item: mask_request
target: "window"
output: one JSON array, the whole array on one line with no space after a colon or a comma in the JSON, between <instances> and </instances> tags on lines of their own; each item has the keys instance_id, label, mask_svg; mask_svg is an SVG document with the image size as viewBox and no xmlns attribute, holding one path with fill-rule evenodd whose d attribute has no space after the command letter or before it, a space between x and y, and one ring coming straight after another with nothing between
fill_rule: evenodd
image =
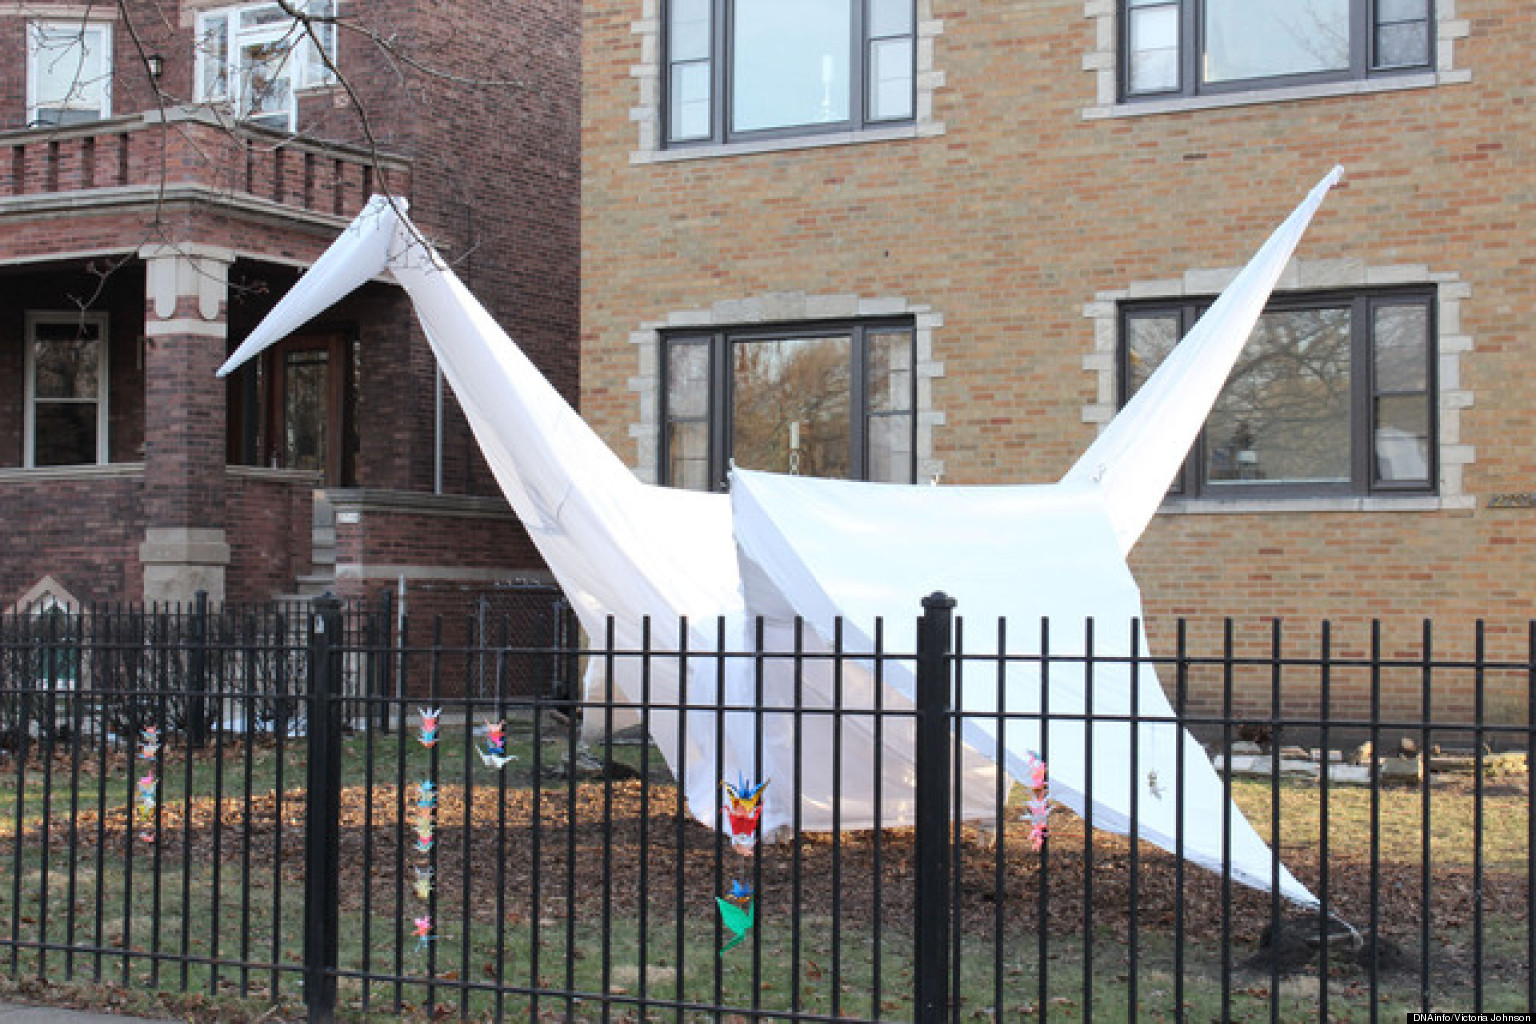
<instances>
[{"instance_id":1,"label":"window","mask_svg":"<svg viewBox=\"0 0 1536 1024\"><path fill-rule=\"evenodd\" d=\"M1122 0L1123 90L1127 98L1182 96L1342 79L1358 79L1401 70L1427 71L1433 64L1430 0Z\"/></svg>"},{"instance_id":2,"label":"window","mask_svg":"<svg viewBox=\"0 0 1536 1024\"><path fill-rule=\"evenodd\" d=\"M1434 491L1437 442L1433 298L1427 291L1399 291L1275 300L1262 315L1211 414L1174 491L1189 496L1250 497L1280 493L1314 495ZM1126 305L1121 314L1122 395L1134 395L1209 303L1182 302Z\"/></svg>"},{"instance_id":3,"label":"window","mask_svg":"<svg viewBox=\"0 0 1536 1024\"><path fill-rule=\"evenodd\" d=\"M74 20L62 22L34 22L28 25L28 126L54 126L95 120L110 116L111 72L111 25Z\"/></svg>"},{"instance_id":4,"label":"window","mask_svg":"<svg viewBox=\"0 0 1536 1024\"><path fill-rule=\"evenodd\" d=\"M797 135L913 121L915 106L915 0L666 0L664 42L665 138L669 144L736 141L756 137Z\"/></svg>"},{"instance_id":5,"label":"window","mask_svg":"<svg viewBox=\"0 0 1536 1024\"><path fill-rule=\"evenodd\" d=\"M229 103L238 117L278 130L293 131L296 124L298 91L331 83L335 79L326 60L334 64L336 49L335 0L291 0L290 6L306 12L313 20L309 22L319 46L301 21L291 17L275 2L220 9L199 15L196 84L198 101Z\"/></svg>"},{"instance_id":6,"label":"window","mask_svg":"<svg viewBox=\"0 0 1536 1024\"><path fill-rule=\"evenodd\" d=\"M915 418L914 327L909 320L839 323L777 329L749 329L668 335L664 340L661 481L697 490L723 487L728 465L822 477L912 482L915 470Z\"/></svg>"},{"instance_id":7,"label":"window","mask_svg":"<svg viewBox=\"0 0 1536 1024\"><path fill-rule=\"evenodd\" d=\"M34 467L100 464L107 462L107 319L105 314L34 312L26 315L25 391L26 395L25 466Z\"/></svg>"}]
</instances>

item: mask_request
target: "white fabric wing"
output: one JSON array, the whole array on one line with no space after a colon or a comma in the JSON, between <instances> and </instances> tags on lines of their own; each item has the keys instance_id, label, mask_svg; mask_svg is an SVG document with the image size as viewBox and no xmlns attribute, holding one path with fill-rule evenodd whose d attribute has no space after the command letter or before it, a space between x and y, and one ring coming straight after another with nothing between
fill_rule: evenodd
<instances>
[{"instance_id":1,"label":"white fabric wing","mask_svg":"<svg viewBox=\"0 0 1536 1024\"><path fill-rule=\"evenodd\" d=\"M843 651L872 652L871 624L884 618L884 651L916 651L914 598L942 589L956 599L963 626L954 692L966 751L962 793L972 815L985 818L995 813L994 763L1016 778L1026 775L1029 751L1039 752L1048 764L1052 796L1105 830L1139 836L1216 872L1223 870L1223 807L1230 826L1232 877L1249 885L1268 889L1273 868L1268 847L1232 803L1198 742L1174 724L1174 712L1147 657L1139 590L1121 554L1100 490L1092 485L926 488L797 478L735 470L730 491L748 613L761 611L780 634L790 629L786 614L802 616L824 651L841 628ZM881 660L884 709L909 708L917 695L910 662ZM800 670L811 707L821 707L833 663L811 661ZM800 776L826 795L826 746L804 755ZM880 780L887 802L905 810L914 780L909 774ZM845 684L843 710L873 710L875 695L867 686L852 692ZM1280 893L1309 906L1313 896L1281 867ZM793 758L775 764L771 754L764 773L781 778L793 771ZM844 777L843 792L863 793L870 781ZM873 826L845 806L842 825ZM1042 661L1040 629L1047 621L1050 657ZM873 717L851 722L852 737L872 727ZM858 678L869 679L874 661L868 659ZM848 758L867 773L868 759ZM1178 827L1179 800L1183 802L1183 836ZM831 827L823 816L806 827ZM764 820L776 825L771 806Z\"/></svg>"},{"instance_id":2,"label":"white fabric wing","mask_svg":"<svg viewBox=\"0 0 1536 1024\"><path fill-rule=\"evenodd\" d=\"M1163 364L1119 412L1063 478L1063 482L1095 482L1100 486L1123 553L1128 554L1160 505L1227 380L1272 291L1307 226L1328 191L1343 175L1336 166L1285 220L1176 347Z\"/></svg>"}]
</instances>

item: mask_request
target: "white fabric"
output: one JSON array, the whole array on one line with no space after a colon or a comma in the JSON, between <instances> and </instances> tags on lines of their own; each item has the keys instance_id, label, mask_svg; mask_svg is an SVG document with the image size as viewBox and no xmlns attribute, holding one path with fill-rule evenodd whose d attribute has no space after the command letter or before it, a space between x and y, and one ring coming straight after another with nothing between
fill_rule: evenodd
<instances>
[{"instance_id":1,"label":"white fabric","mask_svg":"<svg viewBox=\"0 0 1536 1024\"><path fill-rule=\"evenodd\" d=\"M913 768L911 719L857 712L911 708L912 667L896 660L821 658L841 636L844 651L869 654L876 622L884 622L886 651L912 651L918 598L939 588L956 596L966 623L965 650L978 655L994 652L999 618L1011 628L1010 654L1026 649L1020 632L1049 616L1052 654L1047 685L1050 725L1042 732L1040 662L1011 659L1000 680L995 661L961 663L963 815L991 816L1001 771L1021 774L1024 751L1041 749L1049 761L1053 796L1085 815L1098 827L1138 834L1172 851L1178 846L1175 793L1181 777L1186 808L1182 853L1196 864L1223 869L1223 819L1230 824L1232 877L1263 890L1270 887L1270 852L1235 807L1222 808L1221 785L1197 743L1168 722L1145 722L1137 729L1138 763L1130 764L1130 725L1100 716L1171 717L1171 709L1149 666L1062 664L1056 654L1083 654L1089 618L1102 624L1092 649L1097 656L1125 656L1141 599L1124 557L1156 510L1308 221L1339 172L1335 169L1286 221L1196 327L1059 484L986 488L926 488L790 478L736 471L730 498L643 485L585 424L426 244L394 203L377 196L220 370L224 375L369 279L384 273L403 286L499 483L599 649L612 621L614 650L689 651L689 657L595 659L591 668L611 681L617 697L642 706L653 738L680 780L693 815L718 827L721 777L773 777L764 799L764 830L790 825L811 830L911 823ZM711 658L718 647L745 649L760 618L767 651L802 650L804 658ZM1279 891L1309 907L1317 901L1282 868ZM856 712L836 719L814 711L835 707ZM729 711L713 714L722 693Z\"/></svg>"},{"instance_id":2,"label":"white fabric","mask_svg":"<svg viewBox=\"0 0 1536 1024\"><path fill-rule=\"evenodd\" d=\"M1062 482L1093 481L1099 485L1122 551L1128 554L1156 511L1207 418L1287 262L1328 190L1342 177L1342 168L1334 167L1272 235L1163 362L1066 474Z\"/></svg>"},{"instance_id":3,"label":"white fabric","mask_svg":"<svg viewBox=\"0 0 1536 1024\"><path fill-rule=\"evenodd\" d=\"M963 625L956 695L968 760L962 791L968 812L983 819L995 812L994 762L1014 777L1025 776L1029 751L1042 752L1049 770L1051 796L1086 818L1096 827L1127 835L1131 830L1133 800L1139 836L1171 851L1178 850L1178 787L1182 784L1184 857L1215 872L1223 870L1223 807L1230 822L1232 878L1267 890L1272 863L1266 845L1224 794L1223 785L1197 741L1182 732L1151 664L1131 665L1132 654L1148 655L1139 591L1119 549L1102 494L1093 484L981 487L911 487L798 478L736 470L730 488L747 608L766 611L770 635L783 638L792 628L787 615L800 614L824 651L841 615L844 652L867 653L875 648L863 625L884 620L884 651L916 651L914 596L944 590L957 599ZM883 660L884 708L907 708L916 698L911 663ZM843 709L873 708L872 660L843 665ZM868 771L843 774L843 827L867 827ZM843 735L844 765L872 764L872 718L854 718ZM914 781L908 757L884 773L885 811L907 811ZM812 661L801 668L808 706L831 706L832 661ZM1042 667L1039 655L1041 620L1049 620L1049 727L1041 728ZM828 744L817 747L807 738L801 778L826 778ZM1282 895L1311 906L1312 896L1282 866L1279 878ZM793 771L793 753L774 749L765 771L776 778ZM885 728L909 745L911 726L887 716ZM809 828L832 827L827 814L801 809ZM777 824L789 809L767 807L765 825ZM999 619L1009 633L999 651ZM1137 719L1134 762L1131 716Z\"/></svg>"}]
</instances>

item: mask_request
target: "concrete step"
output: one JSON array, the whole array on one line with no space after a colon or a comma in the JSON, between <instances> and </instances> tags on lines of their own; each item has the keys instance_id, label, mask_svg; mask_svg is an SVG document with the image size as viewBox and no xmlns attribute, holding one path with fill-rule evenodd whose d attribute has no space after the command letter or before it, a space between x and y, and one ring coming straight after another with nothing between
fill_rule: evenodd
<instances>
[{"instance_id":1,"label":"concrete step","mask_svg":"<svg viewBox=\"0 0 1536 1024\"><path fill-rule=\"evenodd\" d=\"M296 593L302 599L312 598L328 591L334 591L336 584L336 576L334 572L328 573L318 572L299 576L295 581Z\"/></svg>"}]
</instances>

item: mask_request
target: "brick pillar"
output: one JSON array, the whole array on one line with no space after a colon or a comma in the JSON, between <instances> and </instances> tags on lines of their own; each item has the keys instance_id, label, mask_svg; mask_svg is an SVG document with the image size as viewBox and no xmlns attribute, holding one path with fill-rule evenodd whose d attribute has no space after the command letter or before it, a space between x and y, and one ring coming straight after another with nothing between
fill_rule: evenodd
<instances>
[{"instance_id":1,"label":"brick pillar","mask_svg":"<svg viewBox=\"0 0 1536 1024\"><path fill-rule=\"evenodd\" d=\"M212 603L222 603L230 551L225 535L226 387L214 374L226 355L227 327L225 305L232 251L182 243L174 246L147 246L139 251L146 264L145 443L145 510L147 525L140 551L146 602L191 602L198 590L206 591Z\"/></svg>"}]
</instances>

